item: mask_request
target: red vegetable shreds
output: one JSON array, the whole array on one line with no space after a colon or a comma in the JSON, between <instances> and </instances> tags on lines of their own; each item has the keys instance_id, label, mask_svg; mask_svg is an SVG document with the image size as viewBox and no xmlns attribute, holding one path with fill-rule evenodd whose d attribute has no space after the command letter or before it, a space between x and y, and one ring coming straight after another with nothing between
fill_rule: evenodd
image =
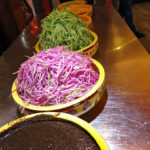
<instances>
[{"instance_id":1,"label":"red vegetable shreds","mask_svg":"<svg viewBox=\"0 0 150 150\"><path fill-rule=\"evenodd\" d=\"M18 72L17 80L18 82L16 83L17 87L17 91L19 96L24 102L35 105L40 106L46 106L62 104L70 102L76 99L81 97L90 91L98 80L100 74L93 70L91 63L93 63L91 58L87 56L77 54L76 52L70 51L64 46L56 46L58 47L47 49L49 50L44 50L39 53L35 54L22 64Z\"/></svg>"}]
</instances>

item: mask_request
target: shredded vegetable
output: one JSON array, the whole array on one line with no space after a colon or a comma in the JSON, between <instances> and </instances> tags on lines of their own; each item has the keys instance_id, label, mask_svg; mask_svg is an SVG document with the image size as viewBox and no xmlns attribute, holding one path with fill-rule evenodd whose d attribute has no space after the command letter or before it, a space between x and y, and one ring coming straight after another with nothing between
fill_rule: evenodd
<instances>
[{"instance_id":1,"label":"shredded vegetable","mask_svg":"<svg viewBox=\"0 0 150 150\"><path fill-rule=\"evenodd\" d=\"M53 105L64 104L72 101L85 95L96 83L98 81L99 75L93 68L91 64L93 63L92 59L87 56L77 54L76 52L70 51L64 46L56 46L58 47L47 49L49 50L44 50L39 53L35 54L22 64L20 68L16 73L18 74L16 83L18 95L25 103L40 106L48 106Z\"/></svg>"},{"instance_id":2,"label":"shredded vegetable","mask_svg":"<svg viewBox=\"0 0 150 150\"><path fill-rule=\"evenodd\" d=\"M47 16L42 20L41 25L41 33L39 37L39 48L42 49L48 49L49 47L53 48L57 46L67 46L69 50L71 50L75 51L83 48L87 46L93 42L94 38L88 29L86 24L80 18L80 17L72 13L68 10L61 11L57 9L55 10L54 10Z\"/></svg>"}]
</instances>

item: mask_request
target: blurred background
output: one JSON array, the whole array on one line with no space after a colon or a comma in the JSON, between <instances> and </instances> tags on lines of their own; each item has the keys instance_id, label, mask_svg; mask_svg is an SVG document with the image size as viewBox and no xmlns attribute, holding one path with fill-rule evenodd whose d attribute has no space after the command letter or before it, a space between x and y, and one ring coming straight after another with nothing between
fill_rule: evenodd
<instances>
[{"instance_id":1,"label":"blurred background","mask_svg":"<svg viewBox=\"0 0 150 150\"><path fill-rule=\"evenodd\" d=\"M53 8L52 2L54 1L50 0L0 0L0 55L5 51L12 42L18 37L20 33L28 24L33 18L35 16L40 14L40 15L44 14L45 15L49 14ZM57 5L58 2L59 4L59 0L55 0L55 3L53 4Z\"/></svg>"},{"instance_id":2,"label":"blurred background","mask_svg":"<svg viewBox=\"0 0 150 150\"><path fill-rule=\"evenodd\" d=\"M18 37L20 33L36 15L48 15L52 10L54 8L59 4L61 0L0 0L0 56L4 52L13 41ZM145 47L147 49L150 51L150 23L149 25L150 19L150 10L149 12L150 6L150 0L130 0L130 1L132 5L133 13L135 24L139 30L143 31L146 35L144 38L140 39L142 43ZM112 3L115 8L118 9L119 4L119 0L87 0L87 2L95 5L102 4Z\"/></svg>"}]
</instances>

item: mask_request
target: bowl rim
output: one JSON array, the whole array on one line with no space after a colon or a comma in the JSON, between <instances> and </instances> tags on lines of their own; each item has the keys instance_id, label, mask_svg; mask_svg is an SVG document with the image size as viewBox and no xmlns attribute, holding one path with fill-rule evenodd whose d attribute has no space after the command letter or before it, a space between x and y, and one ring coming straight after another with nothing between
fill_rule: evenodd
<instances>
[{"instance_id":1,"label":"bowl rim","mask_svg":"<svg viewBox=\"0 0 150 150\"><path fill-rule=\"evenodd\" d=\"M57 5L57 8L66 7L67 4L74 2L79 3L79 5L82 4L86 4L86 2L81 0L82 1L78 0L76 1L72 0L70 1L61 3ZM72 5L72 4L71 3L71 5Z\"/></svg>"},{"instance_id":2,"label":"bowl rim","mask_svg":"<svg viewBox=\"0 0 150 150\"><path fill-rule=\"evenodd\" d=\"M81 49L74 51L78 53L79 53L83 51L83 52L87 50L88 49L89 49L94 46L95 46L98 41L98 35L94 32L90 30L89 30L93 37L94 37L94 41L93 39L92 43L85 47ZM38 40L35 45L34 48L35 46L35 51L38 52L42 51L39 49L39 46L40 40Z\"/></svg>"},{"instance_id":3,"label":"bowl rim","mask_svg":"<svg viewBox=\"0 0 150 150\"><path fill-rule=\"evenodd\" d=\"M80 19L81 17L85 18L84 17L89 19L90 21L88 22L92 22L92 17L87 15L88 14L83 14L79 15Z\"/></svg>"},{"instance_id":4,"label":"bowl rim","mask_svg":"<svg viewBox=\"0 0 150 150\"><path fill-rule=\"evenodd\" d=\"M0 134L8 130L16 124L18 124L28 119L30 119L37 116L47 115L52 116L58 119L64 120L68 120L66 121L71 122L78 125L83 129L88 132L95 141L100 148L102 150L109 150L109 148L106 142L102 136L94 127L84 120L80 118L66 113L50 112L43 112L39 113L35 113L30 115L24 116L15 120L11 121L11 122L6 124L0 128Z\"/></svg>"},{"instance_id":5,"label":"bowl rim","mask_svg":"<svg viewBox=\"0 0 150 150\"><path fill-rule=\"evenodd\" d=\"M13 83L12 88L12 96L15 102L21 106L22 107L26 108L30 110L39 111L56 111L66 109L70 107L78 104L86 99L92 95L103 85L105 77L105 74L103 66L97 61L94 59L92 59L100 74L99 78L97 82L94 86L88 93L81 97L73 101L69 102L65 104L61 104L52 106L38 106L30 104L27 104L21 100L21 99L18 95L16 88L16 79Z\"/></svg>"}]
</instances>

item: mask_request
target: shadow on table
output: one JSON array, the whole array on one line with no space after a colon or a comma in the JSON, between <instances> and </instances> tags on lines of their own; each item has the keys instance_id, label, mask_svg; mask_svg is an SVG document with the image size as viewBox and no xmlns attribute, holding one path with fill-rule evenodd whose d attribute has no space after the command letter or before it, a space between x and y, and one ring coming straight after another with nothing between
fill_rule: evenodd
<instances>
[{"instance_id":1,"label":"shadow on table","mask_svg":"<svg viewBox=\"0 0 150 150\"><path fill-rule=\"evenodd\" d=\"M96 118L103 110L106 104L108 95L107 90L105 87L104 93L101 99L95 107L94 107L88 112L80 116L80 118L86 120L88 122L90 122Z\"/></svg>"}]
</instances>

